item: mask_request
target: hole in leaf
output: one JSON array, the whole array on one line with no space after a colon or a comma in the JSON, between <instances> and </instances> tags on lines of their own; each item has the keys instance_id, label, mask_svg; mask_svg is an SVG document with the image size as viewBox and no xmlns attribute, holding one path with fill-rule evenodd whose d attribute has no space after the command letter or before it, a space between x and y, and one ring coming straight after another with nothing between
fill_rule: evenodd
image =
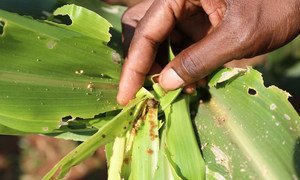
<instances>
[{"instance_id":1,"label":"hole in leaf","mask_svg":"<svg viewBox=\"0 0 300 180\"><path fill-rule=\"evenodd\" d=\"M4 30L5 22L0 20L0 35L3 35Z\"/></svg>"},{"instance_id":2,"label":"hole in leaf","mask_svg":"<svg viewBox=\"0 0 300 180\"><path fill-rule=\"evenodd\" d=\"M249 88L248 90L248 94L251 95L256 95L257 93L258 92L254 89L253 88Z\"/></svg>"},{"instance_id":3,"label":"hole in leaf","mask_svg":"<svg viewBox=\"0 0 300 180\"><path fill-rule=\"evenodd\" d=\"M68 15L56 15L58 16L54 16L51 18L49 19L52 20L52 21L57 23L60 24L71 25L72 23L72 21Z\"/></svg>"},{"instance_id":4,"label":"hole in leaf","mask_svg":"<svg viewBox=\"0 0 300 180\"><path fill-rule=\"evenodd\" d=\"M72 119L72 116L68 115L70 116L66 116L62 118L63 123L64 122L67 122L68 120Z\"/></svg>"},{"instance_id":5,"label":"hole in leaf","mask_svg":"<svg viewBox=\"0 0 300 180\"><path fill-rule=\"evenodd\" d=\"M70 129L75 129L73 130L78 129L83 129L87 128L85 123L80 122L76 121L72 121L68 122L67 128L68 127Z\"/></svg>"}]
</instances>

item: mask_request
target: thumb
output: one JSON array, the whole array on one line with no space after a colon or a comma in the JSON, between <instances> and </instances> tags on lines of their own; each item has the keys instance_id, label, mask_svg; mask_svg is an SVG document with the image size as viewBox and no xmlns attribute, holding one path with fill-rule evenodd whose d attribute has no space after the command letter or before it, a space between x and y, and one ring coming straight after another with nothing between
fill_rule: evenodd
<instances>
[{"instance_id":1,"label":"thumb","mask_svg":"<svg viewBox=\"0 0 300 180\"><path fill-rule=\"evenodd\" d=\"M236 37L237 37L236 33L230 32L230 29L224 26L220 26L204 38L181 52L163 69L159 78L159 82L162 87L166 90L172 90L186 85L194 82L201 79L219 67L223 65L227 62L233 59L240 57L242 52L239 52L239 42Z\"/></svg>"}]
</instances>

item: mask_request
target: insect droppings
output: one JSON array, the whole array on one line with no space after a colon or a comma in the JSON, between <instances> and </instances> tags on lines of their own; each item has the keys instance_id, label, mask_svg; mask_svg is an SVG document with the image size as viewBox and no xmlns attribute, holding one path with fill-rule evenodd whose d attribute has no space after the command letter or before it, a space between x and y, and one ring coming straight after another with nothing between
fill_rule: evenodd
<instances>
[{"instance_id":1,"label":"insect droppings","mask_svg":"<svg viewBox=\"0 0 300 180\"><path fill-rule=\"evenodd\" d=\"M153 150L149 148L148 150L147 148L147 154L152 155L153 154Z\"/></svg>"},{"instance_id":2,"label":"insect droppings","mask_svg":"<svg viewBox=\"0 0 300 180\"><path fill-rule=\"evenodd\" d=\"M148 99L147 101L147 105L152 108L156 106L157 103L158 102L153 99Z\"/></svg>"}]
</instances>

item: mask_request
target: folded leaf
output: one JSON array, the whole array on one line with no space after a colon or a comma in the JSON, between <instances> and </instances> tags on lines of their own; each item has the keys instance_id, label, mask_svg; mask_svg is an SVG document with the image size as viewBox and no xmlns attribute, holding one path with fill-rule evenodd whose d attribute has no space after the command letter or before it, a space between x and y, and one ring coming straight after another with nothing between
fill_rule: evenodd
<instances>
[{"instance_id":1,"label":"folded leaf","mask_svg":"<svg viewBox=\"0 0 300 180\"><path fill-rule=\"evenodd\" d=\"M166 155L173 168L175 169L177 175L183 179L204 179L205 175L205 165L195 135L190 117L189 104L189 96L180 96L165 112L167 124L166 133Z\"/></svg>"},{"instance_id":2,"label":"folded leaf","mask_svg":"<svg viewBox=\"0 0 300 180\"><path fill-rule=\"evenodd\" d=\"M136 133L136 137L134 139L133 145L132 149L131 172L129 179L135 180L138 179L150 180L153 179L156 168L157 170L158 154L159 147L158 124L158 109L156 104L152 107L148 105L148 107L145 116L140 118L136 123L132 133ZM151 99L147 101L152 101Z\"/></svg>"},{"instance_id":3,"label":"folded leaf","mask_svg":"<svg viewBox=\"0 0 300 180\"><path fill-rule=\"evenodd\" d=\"M78 164L85 159L90 156L101 146L111 142L118 136L123 136L126 131L130 125L138 117L141 106L139 104L144 102L148 97L146 96L138 97L134 100L128 105L114 118L106 124L99 129L97 133L92 136L81 144L67 155L48 172L43 179L51 179L55 178L62 179L70 169L72 167Z\"/></svg>"}]
</instances>

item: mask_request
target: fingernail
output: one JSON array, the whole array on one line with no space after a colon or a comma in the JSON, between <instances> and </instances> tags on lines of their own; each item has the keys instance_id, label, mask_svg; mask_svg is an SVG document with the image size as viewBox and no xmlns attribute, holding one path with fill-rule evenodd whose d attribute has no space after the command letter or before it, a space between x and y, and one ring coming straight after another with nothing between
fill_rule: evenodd
<instances>
[{"instance_id":1,"label":"fingernail","mask_svg":"<svg viewBox=\"0 0 300 180\"><path fill-rule=\"evenodd\" d=\"M163 89L168 90L172 90L176 89L180 87L184 84L184 82L172 68L168 69L167 71L163 72L160 79L161 79L160 84L163 88Z\"/></svg>"}]
</instances>

